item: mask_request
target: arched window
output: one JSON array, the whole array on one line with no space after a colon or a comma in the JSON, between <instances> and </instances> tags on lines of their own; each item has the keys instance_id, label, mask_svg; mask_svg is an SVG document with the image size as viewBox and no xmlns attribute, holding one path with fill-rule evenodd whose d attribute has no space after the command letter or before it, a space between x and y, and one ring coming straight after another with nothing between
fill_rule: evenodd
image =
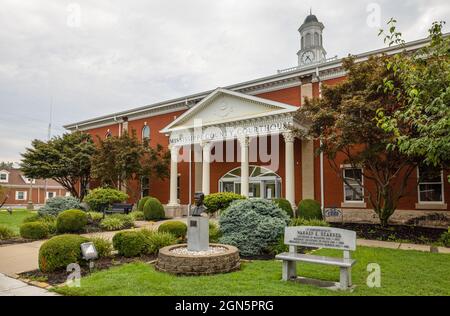
<instances>
[{"instance_id":1,"label":"arched window","mask_svg":"<svg viewBox=\"0 0 450 316\"><path fill-rule=\"evenodd\" d=\"M304 40L305 40L303 36L301 38L301 48L303 51L304 47Z\"/></svg>"},{"instance_id":2,"label":"arched window","mask_svg":"<svg viewBox=\"0 0 450 316\"><path fill-rule=\"evenodd\" d=\"M108 129L105 134L105 138L110 138L112 135L112 133L110 129Z\"/></svg>"},{"instance_id":3,"label":"arched window","mask_svg":"<svg viewBox=\"0 0 450 316\"><path fill-rule=\"evenodd\" d=\"M310 48L312 43L311 42L312 38L310 33L307 33L305 37L305 44L306 48Z\"/></svg>"},{"instance_id":4,"label":"arched window","mask_svg":"<svg viewBox=\"0 0 450 316\"><path fill-rule=\"evenodd\" d=\"M145 125L142 130L142 140L148 140L146 141L150 140L150 127L147 125Z\"/></svg>"},{"instance_id":5,"label":"arched window","mask_svg":"<svg viewBox=\"0 0 450 316\"><path fill-rule=\"evenodd\" d=\"M316 33L318 32L314 33L314 46L319 46L320 44L320 38L318 33Z\"/></svg>"},{"instance_id":6,"label":"arched window","mask_svg":"<svg viewBox=\"0 0 450 316\"><path fill-rule=\"evenodd\" d=\"M281 197L281 177L270 169L258 166L249 166L249 198L257 198L272 199ZM219 180L219 186L220 192L233 192L239 194L241 193L241 168L239 167L230 171Z\"/></svg>"}]
</instances>

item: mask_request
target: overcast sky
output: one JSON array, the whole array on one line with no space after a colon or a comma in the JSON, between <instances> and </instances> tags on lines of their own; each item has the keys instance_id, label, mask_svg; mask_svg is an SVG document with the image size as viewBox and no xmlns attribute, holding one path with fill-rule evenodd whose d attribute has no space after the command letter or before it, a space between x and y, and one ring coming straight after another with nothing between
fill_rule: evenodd
<instances>
[{"instance_id":1,"label":"overcast sky","mask_svg":"<svg viewBox=\"0 0 450 316\"><path fill-rule=\"evenodd\" d=\"M313 12L325 26L324 45L329 57L336 55L341 57L383 47L383 42L378 38L377 13L379 8L382 26L391 17L395 17L407 41L426 37L428 28L434 20L446 20L450 15L450 3L445 0L368 1L354 0L343 1L307 0L130 0L124 1L0 0L0 161L20 161L20 155L34 138L46 139L51 103L53 110L52 136L64 132L61 125L102 115L265 76L275 74L276 70L295 66L297 62L296 54L300 44L297 30L312 7Z\"/></svg>"}]
</instances>

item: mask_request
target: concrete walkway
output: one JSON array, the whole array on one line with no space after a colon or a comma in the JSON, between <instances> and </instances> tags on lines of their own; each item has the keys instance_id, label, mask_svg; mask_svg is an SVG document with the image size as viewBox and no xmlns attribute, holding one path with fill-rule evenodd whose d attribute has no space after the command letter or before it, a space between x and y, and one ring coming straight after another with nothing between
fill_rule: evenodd
<instances>
[{"instance_id":1,"label":"concrete walkway","mask_svg":"<svg viewBox=\"0 0 450 316\"><path fill-rule=\"evenodd\" d=\"M19 280L14 279L6 276L0 273L0 296L59 296L58 294L50 292L44 289L38 287L32 286Z\"/></svg>"},{"instance_id":2,"label":"concrete walkway","mask_svg":"<svg viewBox=\"0 0 450 316\"><path fill-rule=\"evenodd\" d=\"M0 247L0 273L13 276L20 273L38 269L38 253L40 247L45 240L28 243L18 244ZM378 248L384 248L430 252L430 246L424 245L409 244L394 242L390 242L371 240L357 239L357 246L362 246ZM100 237L111 240L117 231L114 232L104 232L85 234L82 236L91 237ZM156 223L143 222L143 221L136 222L137 229L145 228L152 229L156 229L163 221ZM438 247L438 253L450 253L450 248ZM180 221L186 222L186 218L181 218Z\"/></svg>"}]
</instances>

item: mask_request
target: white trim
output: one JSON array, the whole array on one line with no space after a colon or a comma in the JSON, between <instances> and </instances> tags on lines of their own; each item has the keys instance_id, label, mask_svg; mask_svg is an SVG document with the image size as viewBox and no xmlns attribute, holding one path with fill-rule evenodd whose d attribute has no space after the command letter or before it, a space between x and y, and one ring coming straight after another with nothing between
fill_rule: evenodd
<instances>
[{"instance_id":1,"label":"white trim","mask_svg":"<svg viewBox=\"0 0 450 316\"><path fill-rule=\"evenodd\" d=\"M416 207L417 209L421 209L422 207L426 207L434 205L437 206L446 204L445 203L444 180L443 174L443 170L441 168L441 183L440 181L441 189L441 194L442 200L440 201L421 201L420 194L420 185L423 184L438 184L438 182L420 182L420 171L419 167L416 168L417 176L417 191L418 197Z\"/></svg>"},{"instance_id":2,"label":"white trim","mask_svg":"<svg viewBox=\"0 0 450 316\"><path fill-rule=\"evenodd\" d=\"M6 179L4 180L0 178L0 183L9 183L9 174L10 174L9 172L5 170L1 170L0 173L0 175L5 175L6 177Z\"/></svg>"},{"instance_id":3,"label":"white trim","mask_svg":"<svg viewBox=\"0 0 450 316\"><path fill-rule=\"evenodd\" d=\"M46 200L50 199L49 194L52 193L53 193L53 196L51 198L57 197L57 192L55 191L47 191L46 193L45 200Z\"/></svg>"},{"instance_id":4,"label":"white trim","mask_svg":"<svg viewBox=\"0 0 450 316\"><path fill-rule=\"evenodd\" d=\"M27 199L27 191L16 191L15 194L15 200L18 201L26 201ZM19 193L23 193L23 199L19 199Z\"/></svg>"}]
</instances>

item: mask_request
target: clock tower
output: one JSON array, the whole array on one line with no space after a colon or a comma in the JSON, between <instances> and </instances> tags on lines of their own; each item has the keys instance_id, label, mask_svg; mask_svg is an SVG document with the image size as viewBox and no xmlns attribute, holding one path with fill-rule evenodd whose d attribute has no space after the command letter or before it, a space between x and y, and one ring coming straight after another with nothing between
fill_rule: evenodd
<instances>
[{"instance_id":1,"label":"clock tower","mask_svg":"<svg viewBox=\"0 0 450 316\"><path fill-rule=\"evenodd\" d=\"M316 63L324 62L326 59L326 52L323 46L322 35L324 27L322 23L318 21L317 17L310 12L310 13L306 18L304 22L299 29L300 34L301 38L301 48L297 54L298 56L298 66L305 66Z\"/></svg>"}]
</instances>

